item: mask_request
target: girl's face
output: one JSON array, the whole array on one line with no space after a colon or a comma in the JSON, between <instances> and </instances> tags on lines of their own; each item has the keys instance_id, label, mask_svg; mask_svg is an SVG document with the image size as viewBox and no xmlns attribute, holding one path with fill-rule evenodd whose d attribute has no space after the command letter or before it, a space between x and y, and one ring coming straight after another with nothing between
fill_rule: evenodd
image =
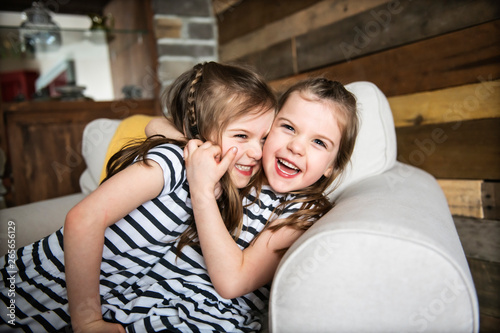
<instances>
[{"instance_id":1,"label":"girl's face","mask_svg":"<svg viewBox=\"0 0 500 333\"><path fill-rule=\"evenodd\" d=\"M338 112L334 104L306 99L301 96L310 97L305 93L293 92L289 97L276 117L263 149L263 167L270 186L277 192L286 193L304 188L313 184L323 176L330 176L334 166L334 162L337 155L341 138L341 133L336 116Z\"/></svg>"},{"instance_id":2,"label":"girl's face","mask_svg":"<svg viewBox=\"0 0 500 333\"><path fill-rule=\"evenodd\" d=\"M228 169L232 180L238 189L247 186L252 176L255 175L261 166L262 148L265 139L268 134L274 118L274 112L270 109L267 113L251 114L238 118L230 123L222 134L222 153L224 156L231 147L237 147L238 151L234 162Z\"/></svg>"}]
</instances>

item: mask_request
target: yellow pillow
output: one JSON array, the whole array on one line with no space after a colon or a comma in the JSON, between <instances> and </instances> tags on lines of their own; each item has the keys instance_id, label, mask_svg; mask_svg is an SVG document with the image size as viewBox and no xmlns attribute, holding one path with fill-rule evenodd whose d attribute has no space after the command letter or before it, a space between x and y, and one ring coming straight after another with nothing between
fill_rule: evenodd
<instances>
[{"instance_id":1,"label":"yellow pillow","mask_svg":"<svg viewBox=\"0 0 500 333\"><path fill-rule=\"evenodd\" d=\"M106 174L106 166L111 156L121 149L125 144L134 139L146 139L145 129L146 125L154 118L153 116L141 115L140 114L128 117L121 121L111 140L107 150L105 161L103 168L101 173L100 182L105 178Z\"/></svg>"}]
</instances>

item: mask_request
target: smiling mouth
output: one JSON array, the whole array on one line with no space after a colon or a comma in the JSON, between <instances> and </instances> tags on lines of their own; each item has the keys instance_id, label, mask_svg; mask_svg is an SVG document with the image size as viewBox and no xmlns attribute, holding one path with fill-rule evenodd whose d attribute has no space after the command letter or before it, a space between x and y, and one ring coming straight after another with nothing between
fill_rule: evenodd
<instances>
[{"instance_id":1,"label":"smiling mouth","mask_svg":"<svg viewBox=\"0 0 500 333\"><path fill-rule=\"evenodd\" d=\"M280 171L284 173L285 175L292 176L298 174L300 171L300 169L291 163L282 159L278 158L277 161L277 165Z\"/></svg>"},{"instance_id":2,"label":"smiling mouth","mask_svg":"<svg viewBox=\"0 0 500 333\"><path fill-rule=\"evenodd\" d=\"M246 177L248 177L252 176L255 165L247 165L235 164L234 167L240 174Z\"/></svg>"},{"instance_id":3,"label":"smiling mouth","mask_svg":"<svg viewBox=\"0 0 500 333\"><path fill-rule=\"evenodd\" d=\"M241 171L245 172L249 172L252 168L253 167L243 165L235 164L235 168Z\"/></svg>"}]
</instances>

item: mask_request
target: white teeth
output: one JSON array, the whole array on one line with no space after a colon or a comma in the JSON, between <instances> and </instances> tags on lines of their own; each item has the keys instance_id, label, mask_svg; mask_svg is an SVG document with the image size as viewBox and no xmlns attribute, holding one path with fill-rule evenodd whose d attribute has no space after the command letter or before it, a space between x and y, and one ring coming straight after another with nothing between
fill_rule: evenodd
<instances>
[{"instance_id":1,"label":"white teeth","mask_svg":"<svg viewBox=\"0 0 500 333\"><path fill-rule=\"evenodd\" d=\"M279 169L285 174L291 176L295 175L299 173L300 169L288 162L281 159L278 159L279 163L277 164ZM290 169L291 169L295 171L291 173L286 171L282 169L281 164L282 164Z\"/></svg>"},{"instance_id":2,"label":"white teeth","mask_svg":"<svg viewBox=\"0 0 500 333\"><path fill-rule=\"evenodd\" d=\"M278 159L280 163L281 163L288 167L289 168L299 171L300 169L298 168L294 165L284 160L280 159Z\"/></svg>"},{"instance_id":3,"label":"white teeth","mask_svg":"<svg viewBox=\"0 0 500 333\"><path fill-rule=\"evenodd\" d=\"M245 166L237 164L236 163L235 167L240 170L243 171L250 171L251 169L251 167L249 166Z\"/></svg>"}]
</instances>

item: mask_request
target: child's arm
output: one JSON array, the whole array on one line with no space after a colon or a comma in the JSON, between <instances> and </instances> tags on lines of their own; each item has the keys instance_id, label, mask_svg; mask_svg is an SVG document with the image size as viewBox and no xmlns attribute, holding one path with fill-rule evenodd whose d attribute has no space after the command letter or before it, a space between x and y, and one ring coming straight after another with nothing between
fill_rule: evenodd
<instances>
[{"instance_id":1,"label":"child's arm","mask_svg":"<svg viewBox=\"0 0 500 333\"><path fill-rule=\"evenodd\" d=\"M290 228L282 228L275 232L265 230L259 236L249 247L242 251L237 245L227 230L222 220L213 191L215 184L226 171L234 158L236 153L230 149L219 163L213 158L221 155L220 148L208 142L199 147L197 142L190 141L185 151L185 156L188 181L190 185L193 210L200 243L210 277L215 288L222 297L229 299L243 295L256 289L271 281L281 258L276 250L289 247L303 232Z\"/></svg>"},{"instance_id":2,"label":"child's arm","mask_svg":"<svg viewBox=\"0 0 500 333\"><path fill-rule=\"evenodd\" d=\"M109 179L69 211L65 222L64 231L65 270L70 313L73 330L80 332L125 332L124 328L120 325L105 322L102 318L99 289L100 268L104 243L104 235L105 229L145 202L155 197L161 192L163 185L163 173L161 168L156 162L150 161L150 168L142 163L135 163Z\"/></svg>"},{"instance_id":3,"label":"child's arm","mask_svg":"<svg viewBox=\"0 0 500 333\"><path fill-rule=\"evenodd\" d=\"M146 136L148 137L159 134L171 139L180 140L185 140L184 134L178 131L167 118L163 117L155 117L146 125L145 132Z\"/></svg>"}]
</instances>

